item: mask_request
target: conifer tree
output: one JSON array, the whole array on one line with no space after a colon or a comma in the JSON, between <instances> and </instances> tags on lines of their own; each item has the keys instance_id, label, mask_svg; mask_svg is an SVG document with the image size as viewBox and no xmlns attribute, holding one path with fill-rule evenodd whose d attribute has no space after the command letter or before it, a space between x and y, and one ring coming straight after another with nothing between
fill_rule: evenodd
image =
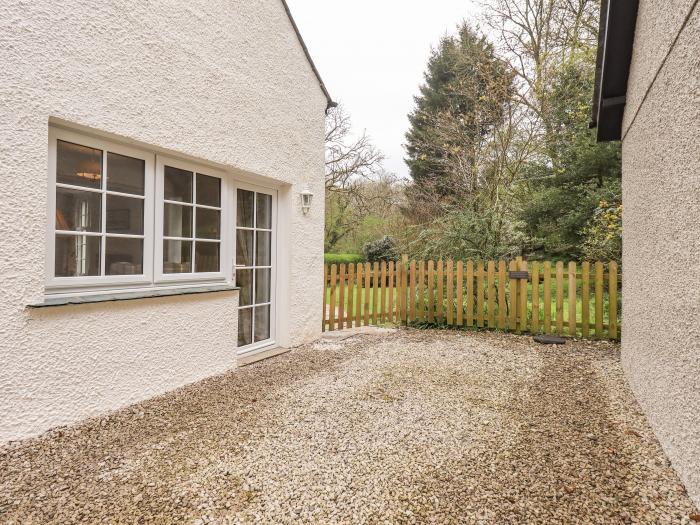
<instances>
[{"instance_id":1,"label":"conifer tree","mask_svg":"<svg viewBox=\"0 0 700 525\"><path fill-rule=\"evenodd\" d=\"M445 36L430 57L424 77L425 81L415 99L415 109L409 116L410 128L406 136L407 163L414 183L411 187L411 198L417 206L449 204L475 191L474 183L477 179L478 157L484 139L502 119L504 104L513 96L513 74L509 66L496 56L492 45L466 23L461 23L455 35ZM456 153L459 157L459 167L454 162Z\"/></svg>"}]
</instances>

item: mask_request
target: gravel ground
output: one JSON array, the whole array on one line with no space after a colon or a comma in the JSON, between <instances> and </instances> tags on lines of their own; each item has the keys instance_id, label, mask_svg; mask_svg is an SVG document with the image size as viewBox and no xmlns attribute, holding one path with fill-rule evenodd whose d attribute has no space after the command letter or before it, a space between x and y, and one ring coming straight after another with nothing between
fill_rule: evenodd
<instances>
[{"instance_id":1,"label":"gravel ground","mask_svg":"<svg viewBox=\"0 0 700 525\"><path fill-rule=\"evenodd\" d=\"M563 347L536 346L529 337L486 333L402 330L395 333L357 336L346 340L326 340L294 350L289 354L202 382L78 426L54 430L40 438L0 447L0 523L42 523L688 523L696 512L668 463L623 379L617 345L601 342L571 342Z\"/></svg>"}]
</instances>

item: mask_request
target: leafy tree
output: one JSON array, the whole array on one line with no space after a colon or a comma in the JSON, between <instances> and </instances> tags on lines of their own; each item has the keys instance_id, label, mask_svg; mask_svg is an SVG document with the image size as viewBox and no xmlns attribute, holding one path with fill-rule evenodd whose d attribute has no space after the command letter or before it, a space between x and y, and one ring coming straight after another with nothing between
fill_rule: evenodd
<instances>
[{"instance_id":1,"label":"leafy tree","mask_svg":"<svg viewBox=\"0 0 700 525\"><path fill-rule=\"evenodd\" d=\"M391 174L383 173L371 179L360 179L354 183L352 195L341 192L327 192L326 203L326 251L337 253L361 253L365 243L387 235L398 241L405 235L406 218L401 211L404 206L404 183Z\"/></svg>"},{"instance_id":2,"label":"leafy tree","mask_svg":"<svg viewBox=\"0 0 700 525\"><path fill-rule=\"evenodd\" d=\"M511 63L516 74L517 96L520 103L530 114L545 149L549 148L550 140L556 139L559 129L550 119L552 104L558 102L550 89L562 63L567 61L581 47L596 48L600 1L594 0L483 0L483 20L496 38L496 48Z\"/></svg>"},{"instance_id":3,"label":"leafy tree","mask_svg":"<svg viewBox=\"0 0 700 525\"><path fill-rule=\"evenodd\" d=\"M621 261L622 249L622 206L621 202L613 202L601 201L584 231L585 239L582 248L583 256L589 260L612 260Z\"/></svg>"},{"instance_id":4,"label":"leafy tree","mask_svg":"<svg viewBox=\"0 0 700 525\"><path fill-rule=\"evenodd\" d=\"M617 143L598 144L588 127L593 89L599 10L599 2L592 0L484 0L484 20L496 39L496 46L511 63L516 73L517 99L533 125L535 147L531 156L521 165L519 197L521 210L517 215L521 221L527 240L525 251L535 255L577 258L583 255L584 230L591 221L600 200L614 202L620 195L620 149Z\"/></svg>"},{"instance_id":5,"label":"leafy tree","mask_svg":"<svg viewBox=\"0 0 700 525\"><path fill-rule=\"evenodd\" d=\"M430 223L415 229L415 235L409 245L411 255L423 259L488 259L509 258L520 254L525 239L514 221L506 221L498 228L494 228L496 209L487 209L476 214L469 206L464 207L455 207Z\"/></svg>"},{"instance_id":6,"label":"leafy tree","mask_svg":"<svg viewBox=\"0 0 700 525\"><path fill-rule=\"evenodd\" d=\"M422 257L493 258L520 255L565 258L617 258L621 249L619 216L621 196L620 147L618 143L597 144L588 124L593 90L598 4L595 0L485 0L485 21L495 45L463 22L454 35L444 37L430 57L414 110L409 116L406 150L411 180L404 184L383 175L379 164L359 162L358 176L344 166L354 166L340 149L328 149L340 163L330 178L327 209L327 248L355 251L369 240L389 234L400 252Z\"/></svg>"},{"instance_id":7,"label":"leafy tree","mask_svg":"<svg viewBox=\"0 0 700 525\"><path fill-rule=\"evenodd\" d=\"M531 251L550 256L580 258L583 254L584 230L591 220L600 201L616 202L621 196L621 171L619 143L596 144L595 136L588 126L593 88L594 66L594 51L589 47L571 53L568 60L560 66L551 84L547 118L553 132L543 149L549 154L529 163L524 179L525 186L520 195L522 202L521 218L525 226L525 231L530 238L529 247Z\"/></svg>"}]
</instances>

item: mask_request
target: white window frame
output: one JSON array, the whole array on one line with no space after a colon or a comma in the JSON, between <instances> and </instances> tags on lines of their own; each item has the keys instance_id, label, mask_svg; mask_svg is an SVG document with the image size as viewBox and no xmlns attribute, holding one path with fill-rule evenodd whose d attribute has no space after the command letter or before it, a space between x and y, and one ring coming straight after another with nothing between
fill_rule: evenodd
<instances>
[{"instance_id":1,"label":"white window frame","mask_svg":"<svg viewBox=\"0 0 700 525\"><path fill-rule=\"evenodd\" d=\"M231 261L230 232L231 191L226 173L203 165L179 159L159 155L156 160L155 237L155 283L159 284L216 282L225 281L227 277L226 261ZM164 212L164 169L166 165L194 173L193 188L193 200L192 207L215 209L211 207L196 204L196 173L218 178L221 182L220 235L219 243L220 249L220 263L218 272L205 272L195 273L195 240L192 247L192 272L172 274L163 272ZM192 227L193 240L196 234L195 212L193 208L193 222Z\"/></svg>"},{"instance_id":2,"label":"white window frame","mask_svg":"<svg viewBox=\"0 0 700 525\"><path fill-rule=\"evenodd\" d=\"M278 221L278 190L270 187L236 181L232 193L234 201L232 209L233 223L232 227L234 242L234 249L232 257L236 270L255 268L236 264L235 255L235 248L236 232L239 228L237 224L237 189L272 195L271 238L271 286L269 303L260 303L270 305L270 335L268 339L255 342L237 348L237 356L249 355L268 348L277 345L277 307L279 290L277 286L278 272L278 266L277 233L279 228ZM241 308L254 308L255 304L237 308L236 316ZM265 229L242 227L239 229L252 230L260 230L267 231ZM255 253L256 236L254 235L254 242L253 253ZM253 340L254 338L254 318L253 320ZM255 292L253 288L253 296Z\"/></svg>"},{"instance_id":3,"label":"white window frame","mask_svg":"<svg viewBox=\"0 0 700 525\"><path fill-rule=\"evenodd\" d=\"M153 242L154 170L155 156L143 150L92 137L88 135L58 128L49 128L48 221L46 251L46 291L64 292L70 290L111 289L126 286L149 285L153 279ZM145 164L143 227L143 274L135 275L55 277L55 234L62 232L56 229L56 194L57 186L101 194L101 233L92 235L100 236L102 240L100 253L101 271L104 275L106 218L105 194L118 194L107 190L107 152L113 153L143 160ZM58 140L102 150L102 187L98 190L57 183L56 177L57 159L57 144ZM115 237L139 237L135 236L106 234ZM139 198L133 195L121 194L131 198Z\"/></svg>"},{"instance_id":4,"label":"white window frame","mask_svg":"<svg viewBox=\"0 0 700 525\"><path fill-rule=\"evenodd\" d=\"M148 149L127 145L97 136L50 125L48 135L49 139L48 156L48 222L46 230L45 290L47 296L65 296L86 295L109 292L129 292L137 290L165 289L233 283L233 257L235 243L235 224L231 221L235 214L235 186L229 173L210 167L205 163L192 162L168 156L162 156ZM63 187L92 192L119 194L107 190L107 151L143 160L145 164L143 255L143 274L137 275L55 277L56 200L56 187ZM219 178L221 183L220 264L219 272L174 274L163 274L163 168L166 164L178 168ZM58 140L102 150L103 187L97 190L57 183L56 177ZM103 196L101 210L101 228L104 233L96 234L105 239L106 223L106 212L105 199ZM100 255L101 267L104 274L105 244L103 239ZM193 245L192 263L194 272L195 257ZM113 235L125 237L129 235ZM139 197L123 194L130 197Z\"/></svg>"}]
</instances>

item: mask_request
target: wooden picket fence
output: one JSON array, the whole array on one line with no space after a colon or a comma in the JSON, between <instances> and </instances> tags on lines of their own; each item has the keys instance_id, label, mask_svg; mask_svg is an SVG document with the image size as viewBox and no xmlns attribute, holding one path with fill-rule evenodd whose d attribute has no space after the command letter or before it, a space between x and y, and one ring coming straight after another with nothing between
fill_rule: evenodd
<instances>
[{"instance_id":1,"label":"wooden picket fence","mask_svg":"<svg viewBox=\"0 0 700 525\"><path fill-rule=\"evenodd\" d=\"M479 329L494 329L519 333L540 333L613 339L620 338L618 302L620 277L617 262L575 263L528 262L522 260L477 262L471 261L409 261L405 255L401 261L332 265L324 267L323 331L329 331L361 326L390 324L441 325Z\"/></svg>"}]
</instances>

